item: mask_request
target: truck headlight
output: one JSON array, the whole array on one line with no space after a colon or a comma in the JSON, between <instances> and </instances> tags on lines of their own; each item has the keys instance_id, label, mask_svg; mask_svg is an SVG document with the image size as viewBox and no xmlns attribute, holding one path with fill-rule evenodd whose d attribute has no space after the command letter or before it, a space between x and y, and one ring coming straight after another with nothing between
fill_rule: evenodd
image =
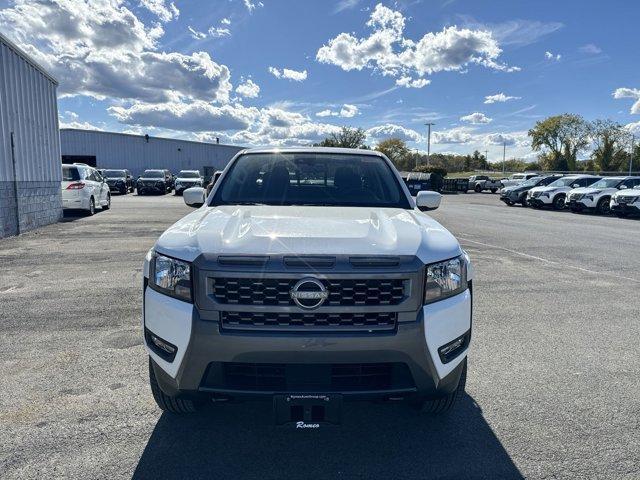
<instances>
[{"instance_id":1,"label":"truck headlight","mask_svg":"<svg viewBox=\"0 0 640 480\"><path fill-rule=\"evenodd\" d=\"M192 302L192 291L191 268L190 263L155 253L152 259L150 267L150 280L149 284L153 289L165 294L184 301Z\"/></svg>"},{"instance_id":2,"label":"truck headlight","mask_svg":"<svg viewBox=\"0 0 640 480\"><path fill-rule=\"evenodd\" d=\"M467 269L466 262L463 256L459 256L445 261L427 265L426 269L424 299L424 304L432 303L458 294L467 289Z\"/></svg>"}]
</instances>

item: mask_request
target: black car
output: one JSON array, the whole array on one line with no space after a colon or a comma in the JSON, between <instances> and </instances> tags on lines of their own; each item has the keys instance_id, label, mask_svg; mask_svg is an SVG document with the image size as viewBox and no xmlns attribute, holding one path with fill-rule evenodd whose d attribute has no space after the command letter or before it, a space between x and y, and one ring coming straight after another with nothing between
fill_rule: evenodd
<instances>
[{"instance_id":1,"label":"black car","mask_svg":"<svg viewBox=\"0 0 640 480\"><path fill-rule=\"evenodd\" d=\"M507 206L512 206L516 204L520 204L525 207L527 206L527 192L535 187L548 185L564 175L553 175L534 177L517 185L503 188L500 193L500 200L504 202Z\"/></svg>"},{"instance_id":2,"label":"black car","mask_svg":"<svg viewBox=\"0 0 640 480\"><path fill-rule=\"evenodd\" d=\"M172 186L173 178L171 174L168 170L153 169L151 170L145 170L143 174L138 179L136 185L138 195L143 195L147 193L155 193L166 194L172 190Z\"/></svg>"},{"instance_id":3,"label":"black car","mask_svg":"<svg viewBox=\"0 0 640 480\"><path fill-rule=\"evenodd\" d=\"M103 174L111 192L118 192L121 194L126 194L134 191L134 182L130 171L125 169L104 169Z\"/></svg>"}]
</instances>

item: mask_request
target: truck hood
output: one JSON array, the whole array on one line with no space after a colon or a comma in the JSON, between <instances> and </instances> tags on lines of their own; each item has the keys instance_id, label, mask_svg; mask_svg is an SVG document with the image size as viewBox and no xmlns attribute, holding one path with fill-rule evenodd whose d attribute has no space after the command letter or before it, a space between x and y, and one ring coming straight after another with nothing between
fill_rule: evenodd
<instances>
[{"instance_id":1,"label":"truck hood","mask_svg":"<svg viewBox=\"0 0 640 480\"><path fill-rule=\"evenodd\" d=\"M156 243L155 248L158 252L191 262L201 253L217 255L314 255L416 255L426 264L458 256L462 253L459 243L447 230L434 220L416 210L385 208L343 207L321 207L239 206L203 207L184 217L164 232Z\"/></svg>"},{"instance_id":2,"label":"truck hood","mask_svg":"<svg viewBox=\"0 0 640 480\"><path fill-rule=\"evenodd\" d=\"M571 189L572 188L566 186L564 187L558 187L543 186L539 187L535 187L530 190L531 193L540 192L562 191L570 191Z\"/></svg>"},{"instance_id":3,"label":"truck hood","mask_svg":"<svg viewBox=\"0 0 640 480\"><path fill-rule=\"evenodd\" d=\"M579 187L581 188L576 188L570 191L569 193L571 194L575 193L580 194L585 194L587 195L592 194L609 193L617 191L617 189L613 188L604 188L600 189L588 187Z\"/></svg>"}]
</instances>

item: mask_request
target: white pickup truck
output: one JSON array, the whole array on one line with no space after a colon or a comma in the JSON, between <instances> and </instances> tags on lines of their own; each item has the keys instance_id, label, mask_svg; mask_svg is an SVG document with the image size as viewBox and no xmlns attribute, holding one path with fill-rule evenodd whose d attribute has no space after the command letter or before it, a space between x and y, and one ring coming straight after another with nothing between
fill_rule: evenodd
<instances>
[{"instance_id":1,"label":"white pickup truck","mask_svg":"<svg viewBox=\"0 0 640 480\"><path fill-rule=\"evenodd\" d=\"M469 177L469 182L468 189L473 190L478 193L483 192L481 191L489 190L493 193L495 193L503 187L501 181L496 179L492 179L486 175L477 175Z\"/></svg>"},{"instance_id":2,"label":"white pickup truck","mask_svg":"<svg viewBox=\"0 0 640 480\"><path fill-rule=\"evenodd\" d=\"M149 358L150 385L155 399L161 409L175 413L193 412L206 402L254 398L273 402L276 423L307 429L338 422L343 399L404 400L433 414L449 410L464 390L471 333L473 271L468 257L452 234L424 212L439 207L441 194L422 190L414 201L391 162L379 152L347 149L302 148L298 149L255 149L242 151L233 158L205 201L203 188L185 190L184 201L198 208L164 232L144 260L143 335Z\"/></svg>"}]
</instances>

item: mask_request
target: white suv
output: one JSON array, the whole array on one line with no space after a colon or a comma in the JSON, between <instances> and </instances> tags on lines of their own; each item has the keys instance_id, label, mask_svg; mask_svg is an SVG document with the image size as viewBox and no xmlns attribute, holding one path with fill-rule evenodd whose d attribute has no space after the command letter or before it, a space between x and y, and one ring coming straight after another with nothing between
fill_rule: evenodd
<instances>
[{"instance_id":1,"label":"white suv","mask_svg":"<svg viewBox=\"0 0 640 480\"><path fill-rule=\"evenodd\" d=\"M95 212L96 208L109 209L111 204L111 198L109 186L98 170L87 165L82 164L62 165L62 175L63 179L61 183L63 209L78 209L85 210L92 216Z\"/></svg>"},{"instance_id":2,"label":"white suv","mask_svg":"<svg viewBox=\"0 0 640 480\"><path fill-rule=\"evenodd\" d=\"M558 179L547 186L540 187L536 187L530 190L527 195L527 203L534 208L541 208L545 206L552 206L559 211L565 207L566 196L569 191L575 188L588 186L601 179L602 177L590 175L569 175Z\"/></svg>"},{"instance_id":3,"label":"white suv","mask_svg":"<svg viewBox=\"0 0 640 480\"><path fill-rule=\"evenodd\" d=\"M598 213L607 215L610 211L610 206L611 196L620 190L631 189L640 185L640 177L634 177L626 176L624 177L605 177L587 187L582 187L571 190L567 195L567 207L574 212L579 212L585 210L594 210Z\"/></svg>"},{"instance_id":4,"label":"white suv","mask_svg":"<svg viewBox=\"0 0 640 480\"><path fill-rule=\"evenodd\" d=\"M610 207L611 211L621 218L631 215L640 215L640 184L637 184L635 188L631 189L622 189L615 193L611 196Z\"/></svg>"},{"instance_id":5,"label":"white suv","mask_svg":"<svg viewBox=\"0 0 640 480\"><path fill-rule=\"evenodd\" d=\"M414 201L396 169L383 154L367 150L310 147L293 149L246 149L234 157L205 201L196 195L199 208L164 231L144 261L143 323L144 341L149 358L151 390L161 409L182 414L195 410L203 401L250 398L272 402L277 424L292 423L296 428L337 422L342 399L405 399L434 414L448 410L464 391L472 322L472 270L469 258L453 235L423 211L439 207L441 194L422 190ZM191 203L193 187L185 193L185 202Z\"/></svg>"}]
</instances>

